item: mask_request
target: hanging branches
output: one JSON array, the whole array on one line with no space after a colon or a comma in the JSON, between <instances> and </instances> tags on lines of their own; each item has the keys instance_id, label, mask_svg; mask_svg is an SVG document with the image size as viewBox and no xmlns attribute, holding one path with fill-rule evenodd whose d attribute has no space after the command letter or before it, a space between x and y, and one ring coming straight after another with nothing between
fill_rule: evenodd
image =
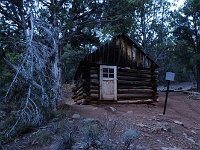
<instances>
[{"instance_id":1,"label":"hanging branches","mask_svg":"<svg viewBox=\"0 0 200 150\"><path fill-rule=\"evenodd\" d=\"M3 57L5 61L9 66L15 70L15 75L11 83L5 96L5 103L12 101L12 91L15 86L21 87L23 94L19 99L20 107L16 111L14 115L16 119L14 123L3 132L8 137L16 132L20 128L39 125L49 116L45 116L46 112L49 111L49 112L56 109L57 102L61 96L61 70L59 64L60 59L59 55L58 46L58 29L54 28L50 25L43 22L39 19L35 19L33 14L30 14L29 20L30 28L28 28L24 31L25 35L25 48L20 65L16 65L9 61L5 56ZM40 42L43 40L44 42Z\"/></svg>"}]
</instances>

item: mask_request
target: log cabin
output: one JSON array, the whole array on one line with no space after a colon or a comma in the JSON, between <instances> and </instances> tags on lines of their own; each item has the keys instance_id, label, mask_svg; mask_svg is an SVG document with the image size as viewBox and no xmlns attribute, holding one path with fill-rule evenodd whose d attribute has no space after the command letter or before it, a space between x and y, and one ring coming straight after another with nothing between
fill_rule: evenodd
<instances>
[{"instance_id":1,"label":"log cabin","mask_svg":"<svg viewBox=\"0 0 200 150\"><path fill-rule=\"evenodd\" d=\"M73 99L78 104L106 103L152 103L156 101L158 97L157 90L157 80L158 72L155 70L159 67L136 43L127 36L123 34L119 34L119 35L115 37L109 42L99 48L95 51L91 53L82 60L79 64L76 71L74 78L75 84Z\"/></svg>"}]
</instances>

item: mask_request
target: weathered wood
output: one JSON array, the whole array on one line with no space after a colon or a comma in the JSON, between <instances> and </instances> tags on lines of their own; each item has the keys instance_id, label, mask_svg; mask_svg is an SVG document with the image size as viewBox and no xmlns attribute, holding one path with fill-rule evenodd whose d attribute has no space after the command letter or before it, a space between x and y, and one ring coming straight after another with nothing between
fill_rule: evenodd
<instances>
[{"instance_id":1,"label":"weathered wood","mask_svg":"<svg viewBox=\"0 0 200 150\"><path fill-rule=\"evenodd\" d=\"M99 86L99 83L97 82L91 82L89 83L93 86Z\"/></svg>"},{"instance_id":2,"label":"weathered wood","mask_svg":"<svg viewBox=\"0 0 200 150\"><path fill-rule=\"evenodd\" d=\"M99 79L98 74L91 74L90 77L92 79L98 79L98 77Z\"/></svg>"},{"instance_id":3,"label":"weathered wood","mask_svg":"<svg viewBox=\"0 0 200 150\"><path fill-rule=\"evenodd\" d=\"M90 66L90 70L98 70L98 66Z\"/></svg>"},{"instance_id":4,"label":"weathered wood","mask_svg":"<svg viewBox=\"0 0 200 150\"><path fill-rule=\"evenodd\" d=\"M125 36L119 36L109 43L106 44L89 55L79 64L78 69L75 75L75 80L78 79L76 87L74 91L74 98L82 104L83 104L83 101L93 102L98 103L98 102L109 103L114 103L114 101L99 100L100 96L100 86L105 87L110 90L112 86L108 87L107 88L108 84L101 86L100 71L100 65L117 66L117 80L113 80L117 82L117 90L111 90L118 94L117 99L118 97L119 103L123 100L123 103L148 103L147 99L151 99L151 98L155 99L157 96L157 82L158 72L154 70L158 67L142 50L136 46L133 53L132 48L135 45L131 42L126 41L132 41ZM147 65L149 66L144 66L144 57L146 57ZM140 67L136 67L141 63L142 64ZM107 93L105 89L103 93Z\"/></svg>"},{"instance_id":5,"label":"weathered wood","mask_svg":"<svg viewBox=\"0 0 200 150\"><path fill-rule=\"evenodd\" d=\"M90 73L93 74L98 74L98 70L90 70Z\"/></svg>"},{"instance_id":6,"label":"weathered wood","mask_svg":"<svg viewBox=\"0 0 200 150\"><path fill-rule=\"evenodd\" d=\"M118 76L128 76L135 77L146 78L150 78L153 76L150 74L142 74L136 73L126 72L122 72L118 71Z\"/></svg>"},{"instance_id":7,"label":"weathered wood","mask_svg":"<svg viewBox=\"0 0 200 150\"><path fill-rule=\"evenodd\" d=\"M79 91L79 93L77 93L77 97L83 94L83 91Z\"/></svg>"},{"instance_id":8,"label":"weathered wood","mask_svg":"<svg viewBox=\"0 0 200 150\"><path fill-rule=\"evenodd\" d=\"M120 72L131 73L144 74L151 74L152 70L151 72L151 69L132 69L126 68L128 69L124 68L118 68L119 73Z\"/></svg>"},{"instance_id":9,"label":"weathered wood","mask_svg":"<svg viewBox=\"0 0 200 150\"><path fill-rule=\"evenodd\" d=\"M123 84L125 85L118 84L118 89L152 89L152 86L140 86L142 85L138 86L129 85Z\"/></svg>"},{"instance_id":10,"label":"weathered wood","mask_svg":"<svg viewBox=\"0 0 200 150\"><path fill-rule=\"evenodd\" d=\"M76 103L77 104L79 105L83 103L84 101L84 99L79 99L81 100L77 100Z\"/></svg>"},{"instance_id":11,"label":"weathered wood","mask_svg":"<svg viewBox=\"0 0 200 150\"><path fill-rule=\"evenodd\" d=\"M92 94L99 94L99 90L97 90L91 89L90 92Z\"/></svg>"},{"instance_id":12,"label":"weathered wood","mask_svg":"<svg viewBox=\"0 0 200 150\"><path fill-rule=\"evenodd\" d=\"M99 99L99 94L95 94L91 93L90 96L91 99Z\"/></svg>"},{"instance_id":13,"label":"weathered wood","mask_svg":"<svg viewBox=\"0 0 200 150\"><path fill-rule=\"evenodd\" d=\"M118 84L125 85L129 85L142 86L152 86L152 83L150 82L136 81L128 81L122 80L118 80Z\"/></svg>"},{"instance_id":14,"label":"weathered wood","mask_svg":"<svg viewBox=\"0 0 200 150\"><path fill-rule=\"evenodd\" d=\"M75 99L79 100L84 98L84 96L82 95L79 96Z\"/></svg>"},{"instance_id":15,"label":"weathered wood","mask_svg":"<svg viewBox=\"0 0 200 150\"><path fill-rule=\"evenodd\" d=\"M118 94L126 94L124 93L129 94L129 93L132 94L138 94L136 93L141 94L152 94L154 91L150 89L118 89Z\"/></svg>"},{"instance_id":16,"label":"weathered wood","mask_svg":"<svg viewBox=\"0 0 200 150\"><path fill-rule=\"evenodd\" d=\"M118 94L118 99L128 99L141 98L141 99L150 98L152 97L152 94Z\"/></svg>"},{"instance_id":17,"label":"weathered wood","mask_svg":"<svg viewBox=\"0 0 200 150\"><path fill-rule=\"evenodd\" d=\"M151 99L148 99L144 100L120 100L122 101L118 100L117 103L122 104L145 104L150 103L148 104L153 103L153 100Z\"/></svg>"},{"instance_id":18,"label":"weathered wood","mask_svg":"<svg viewBox=\"0 0 200 150\"><path fill-rule=\"evenodd\" d=\"M90 89L97 90L99 90L99 85L90 85Z\"/></svg>"},{"instance_id":19,"label":"weathered wood","mask_svg":"<svg viewBox=\"0 0 200 150\"><path fill-rule=\"evenodd\" d=\"M83 90L83 86L82 86L79 88L78 89L76 92L76 94L81 93L79 92Z\"/></svg>"},{"instance_id":20,"label":"weathered wood","mask_svg":"<svg viewBox=\"0 0 200 150\"><path fill-rule=\"evenodd\" d=\"M88 94L84 93L78 96L77 97L76 99L79 100L87 97L87 95Z\"/></svg>"},{"instance_id":21,"label":"weathered wood","mask_svg":"<svg viewBox=\"0 0 200 150\"><path fill-rule=\"evenodd\" d=\"M122 80L133 81L151 81L151 78L143 78L137 77L123 76L118 76L118 80Z\"/></svg>"},{"instance_id":22,"label":"weathered wood","mask_svg":"<svg viewBox=\"0 0 200 150\"><path fill-rule=\"evenodd\" d=\"M99 83L99 80L97 79L91 79L90 82L95 83Z\"/></svg>"},{"instance_id":23,"label":"weathered wood","mask_svg":"<svg viewBox=\"0 0 200 150\"><path fill-rule=\"evenodd\" d=\"M90 84L93 85L99 85L99 80L97 79L91 79Z\"/></svg>"}]
</instances>

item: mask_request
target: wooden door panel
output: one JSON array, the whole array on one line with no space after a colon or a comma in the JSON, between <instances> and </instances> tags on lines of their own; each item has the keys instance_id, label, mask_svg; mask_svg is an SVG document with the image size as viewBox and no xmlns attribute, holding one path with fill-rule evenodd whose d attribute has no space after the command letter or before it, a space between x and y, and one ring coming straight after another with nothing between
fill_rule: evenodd
<instances>
[{"instance_id":1,"label":"wooden door panel","mask_svg":"<svg viewBox=\"0 0 200 150\"><path fill-rule=\"evenodd\" d=\"M103 80L102 85L102 98L105 99L110 100L114 100L114 81L112 80Z\"/></svg>"},{"instance_id":2,"label":"wooden door panel","mask_svg":"<svg viewBox=\"0 0 200 150\"><path fill-rule=\"evenodd\" d=\"M117 75L116 66L107 66L103 65L101 66L100 67L100 100L117 100L117 84L116 79Z\"/></svg>"}]
</instances>

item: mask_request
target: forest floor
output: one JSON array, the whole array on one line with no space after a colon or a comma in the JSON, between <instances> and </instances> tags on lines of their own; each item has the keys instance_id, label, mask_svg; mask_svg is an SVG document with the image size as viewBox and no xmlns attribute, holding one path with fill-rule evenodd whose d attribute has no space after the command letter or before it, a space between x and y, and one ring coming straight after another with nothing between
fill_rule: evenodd
<instances>
[{"instance_id":1,"label":"forest floor","mask_svg":"<svg viewBox=\"0 0 200 150\"><path fill-rule=\"evenodd\" d=\"M64 145L69 147L69 143L64 142L58 139L68 140L67 139L63 132L68 133L69 129L63 130L66 124L71 127L70 131L75 132L81 128L76 128L72 125L78 124L82 121L90 118L90 120L97 120L106 127L107 131L104 137L108 137L116 141L123 138L124 132L132 128L137 134L133 142L131 142L129 149L142 150L194 150L200 150L200 100L196 99L194 100L192 96L181 92L170 92L168 96L168 101L165 115L163 115L164 104L166 93L159 91L159 101L155 105L139 104L111 104L75 105L71 98L70 86L68 86L64 95L64 101L59 108L65 116L60 118L59 115L52 120L45 126L41 127L32 133L19 137L13 142L2 146L3 149L13 149L46 150L63 149ZM86 146L81 142L87 139L76 136L76 142L72 148L73 149L95 149L94 146ZM123 146L110 146L116 149L125 149ZM179 84L179 90L188 87L180 86ZM58 143L62 143L62 148L59 148L60 144ZM91 138L88 133L87 138ZM160 89L164 89L166 87L161 87Z\"/></svg>"}]
</instances>

